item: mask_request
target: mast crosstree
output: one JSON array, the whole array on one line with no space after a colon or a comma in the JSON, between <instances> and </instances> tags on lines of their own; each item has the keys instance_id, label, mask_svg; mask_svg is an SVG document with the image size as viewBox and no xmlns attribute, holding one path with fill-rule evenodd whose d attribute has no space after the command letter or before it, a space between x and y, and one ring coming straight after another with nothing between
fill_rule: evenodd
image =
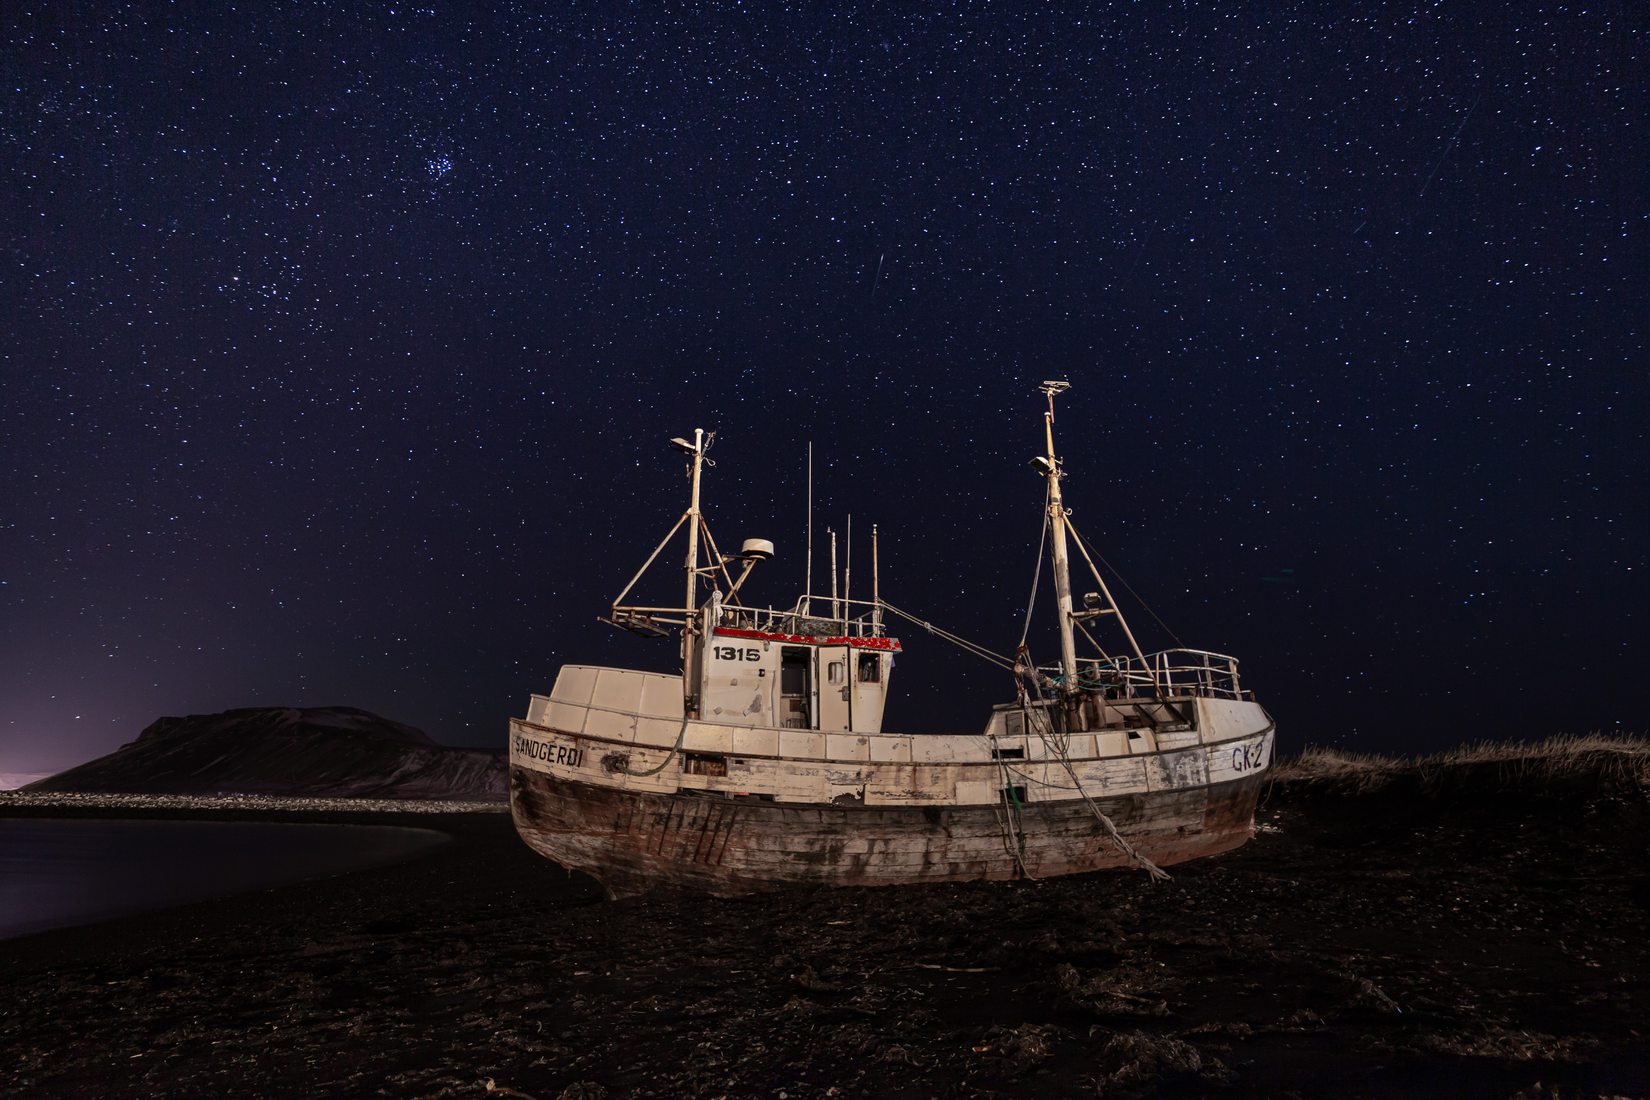
<instances>
[{"instance_id":1,"label":"mast crosstree","mask_svg":"<svg viewBox=\"0 0 1650 1100\"><path fill-rule=\"evenodd\" d=\"M737 600L737 591L754 562L772 555L772 545L764 540L749 540L741 554L733 558L722 557L700 509L702 467L716 465L707 455L716 433L696 428L692 442L677 436L669 442L689 457L690 499L687 509L612 603L611 614L600 620L647 637L664 637L669 626L682 625L685 635L693 634L698 610L697 587L700 574L705 575L718 596L726 585L728 600ZM686 576L684 603L679 607L629 605L624 601L682 527L687 528L687 547L684 566ZM730 561L744 561L746 571L736 582L726 568ZM699 543L703 537L704 553Z\"/></svg>"}]
</instances>

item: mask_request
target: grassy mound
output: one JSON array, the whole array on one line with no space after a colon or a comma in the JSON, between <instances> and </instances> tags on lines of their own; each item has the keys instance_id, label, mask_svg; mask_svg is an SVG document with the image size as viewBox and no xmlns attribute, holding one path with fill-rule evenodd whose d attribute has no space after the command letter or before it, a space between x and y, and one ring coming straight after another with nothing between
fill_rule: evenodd
<instances>
[{"instance_id":1,"label":"grassy mound","mask_svg":"<svg viewBox=\"0 0 1650 1100\"><path fill-rule=\"evenodd\" d=\"M1468 745L1421 757L1389 757L1308 746L1297 758L1280 760L1268 777L1271 797L1327 795L1343 796L1410 795L1433 798L1513 794L1559 798L1650 797L1650 740L1638 735L1592 735L1560 735L1536 742L1503 742Z\"/></svg>"}]
</instances>

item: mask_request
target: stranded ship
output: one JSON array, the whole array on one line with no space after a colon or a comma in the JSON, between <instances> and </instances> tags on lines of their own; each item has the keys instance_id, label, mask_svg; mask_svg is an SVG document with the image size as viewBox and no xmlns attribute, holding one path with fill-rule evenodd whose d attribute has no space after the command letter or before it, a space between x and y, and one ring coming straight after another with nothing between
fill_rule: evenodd
<instances>
[{"instance_id":1,"label":"stranded ship","mask_svg":"<svg viewBox=\"0 0 1650 1100\"><path fill-rule=\"evenodd\" d=\"M533 695L525 716L509 723L510 801L516 830L534 850L567 868L589 873L615 898L663 888L727 895L805 885L877 885L1036 878L1135 866L1159 877L1164 866L1228 851L1250 839L1259 787L1272 760L1274 721L1241 683L1235 658L1188 648L1143 652L1063 502L1064 469L1054 447L1054 399L1069 386L1045 382L1044 451L1031 462L1046 483L1044 531L1058 623L1059 664L1038 667L1023 640L1013 657L991 653L906 614L880 598L873 527L871 599L854 600L846 571L839 594L833 535L830 597L804 592L787 611L746 606L740 592L753 570L774 553L771 542L749 539L738 554L721 555L699 507L711 432L671 441L688 457L690 504L601 620L643 636L680 636L680 674L566 664L548 695ZM1016 698L993 707L979 733L903 734L882 731L884 706L900 642L886 627L904 618L1011 671ZM679 607L627 603L639 580L684 532L685 598ZM1074 545L1096 587L1074 598L1071 555Z\"/></svg>"}]
</instances>

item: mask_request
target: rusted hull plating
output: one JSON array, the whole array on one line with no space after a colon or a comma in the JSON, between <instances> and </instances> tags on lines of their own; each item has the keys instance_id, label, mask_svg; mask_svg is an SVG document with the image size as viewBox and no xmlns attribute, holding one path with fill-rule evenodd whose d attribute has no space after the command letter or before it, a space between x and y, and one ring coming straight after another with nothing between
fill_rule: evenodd
<instances>
[{"instance_id":1,"label":"rusted hull plating","mask_svg":"<svg viewBox=\"0 0 1650 1100\"><path fill-rule=\"evenodd\" d=\"M515 766L510 769L511 807L518 832L534 850L568 868L590 873L616 898L662 888L729 896L801 885L865 886L1049 877L1132 866L1083 801L1032 802L1019 809L1017 829L1000 806L829 806L787 804L692 791L658 794L598 787ZM1261 773L1232 781L1182 789L1096 798L1095 804L1140 853L1162 867L1231 850L1250 839Z\"/></svg>"}]
</instances>

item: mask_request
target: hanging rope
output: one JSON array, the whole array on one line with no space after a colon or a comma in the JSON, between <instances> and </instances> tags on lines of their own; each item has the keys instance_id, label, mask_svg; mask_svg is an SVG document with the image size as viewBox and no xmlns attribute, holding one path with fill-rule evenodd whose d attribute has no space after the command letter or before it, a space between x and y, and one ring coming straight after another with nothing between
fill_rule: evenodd
<instances>
[{"instance_id":1,"label":"hanging rope","mask_svg":"<svg viewBox=\"0 0 1650 1100\"><path fill-rule=\"evenodd\" d=\"M1110 817L1103 812L1089 795L1069 759L1069 740L1062 735L1057 735L1048 725L1046 714L1033 714L1028 708L1022 708L1027 720L1031 721L1044 745L1059 761L1071 779L1077 792L1083 801L1107 832L1111 840L1127 858L1147 872L1154 881L1166 881L1171 877L1147 857L1142 854L1123 837Z\"/></svg>"},{"instance_id":2,"label":"hanging rope","mask_svg":"<svg viewBox=\"0 0 1650 1100\"><path fill-rule=\"evenodd\" d=\"M1027 879L1034 879L1025 862L1026 839L1024 830L1022 809L1015 794L1011 774L1000 755L997 759L1002 785L1001 806L1004 812L994 814L1002 831L1005 848L1010 854L1023 877Z\"/></svg>"},{"instance_id":3,"label":"hanging rope","mask_svg":"<svg viewBox=\"0 0 1650 1100\"><path fill-rule=\"evenodd\" d=\"M633 777L647 777L660 773L678 753L684 743L685 735L690 719L684 716L679 732L673 745L665 757L656 767L643 771L631 771L628 765L628 754L614 754L603 761L612 772Z\"/></svg>"}]
</instances>

